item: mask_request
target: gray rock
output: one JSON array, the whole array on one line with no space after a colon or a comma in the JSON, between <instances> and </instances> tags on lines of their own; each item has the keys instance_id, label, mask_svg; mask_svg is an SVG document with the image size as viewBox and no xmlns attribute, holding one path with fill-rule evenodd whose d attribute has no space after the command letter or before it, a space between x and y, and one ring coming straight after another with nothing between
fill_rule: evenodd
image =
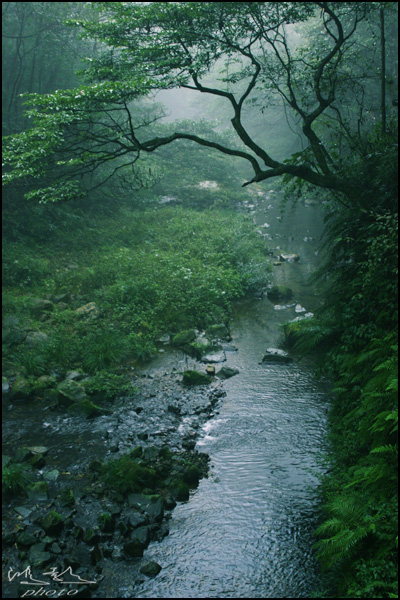
<instances>
[{"instance_id":1,"label":"gray rock","mask_svg":"<svg viewBox=\"0 0 400 600\"><path fill-rule=\"evenodd\" d=\"M268 348L261 362L276 363L288 363L293 362L292 357L286 352L282 350L273 348Z\"/></svg>"},{"instance_id":2,"label":"gray rock","mask_svg":"<svg viewBox=\"0 0 400 600\"><path fill-rule=\"evenodd\" d=\"M32 390L32 386L30 382L25 378L21 376L18 376L14 383L12 387L12 397L15 399L26 399L30 397Z\"/></svg>"},{"instance_id":3,"label":"gray rock","mask_svg":"<svg viewBox=\"0 0 400 600\"><path fill-rule=\"evenodd\" d=\"M37 332L32 332L28 333L25 339L25 345L29 348L35 348L44 344L49 340L48 336L44 333L39 331Z\"/></svg>"},{"instance_id":4,"label":"gray rock","mask_svg":"<svg viewBox=\"0 0 400 600\"><path fill-rule=\"evenodd\" d=\"M7 378L3 376L2 379L2 395L6 395L8 394L10 390L10 386Z\"/></svg>"},{"instance_id":5,"label":"gray rock","mask_svg":"<svg viewBox=\"0 0 400 600\"><path fill-rule=\"evenodd\" d=\"M133 511L133 512L129 514L128 521L129 526L133 528L134 529L138 527L140 527L146 523L147 519L147 517L142 513L138 511Z\"/></svg>"},{"instance_id":6,"label":"gray rock","mask_svg":"<svg viewBox=\"0 0 400 600\"><path fill-rule=\"evenodd\" d=\"M298 254L292 253L282 253L280 254L280 258L282 261L289 262L297 262L300 260L300 256Z\"/></svg>"},{"instance_id":7,"label":"gray rock","mask_svg":"<svg viewBox=\"0 0 400 600\"><path fill-rule=\"evenodd\" d=\"M148 577L153 577L157 576L162 569L162 568L159 564L154 561L148 561L143 564L140 568L140 572Z\"/></svg>"},{"instance_id":8,"label":"gray rock","mask_svg":"<svg viewBox=\"0 0 400 600\"><path fill-rule=\"evenodd\" d=\"M228 359L226 359L226 355L224 351L219 351L217 352L208 354L203 357L202 360L203 363L219 363L224 362Z\"/></svg>"},{"instance_id":9,"label":"gray rock","mask_svg":"<svg viewBox=\"0 0 400 600\"><path fill-rule=\"evenodd\" d=\"M62 381L57 387L57 391L59 396L59 401L61 405L68 406L77 402L81 402L87 399L87 395L83 386L75 381L70 379Z\"/></svg>"},{"instance_id":10,"label":"gray rock","mask_svg":"<svg viewBox=\"0 0 400 600\"><path fill-rule=\"evenodd\" d=\"M293 298L293 291L289 288L285 286L277 285L273 285L267 292L267 297L272 301L282 301L289 300Z\"/></svg>"},{"instance_id":11,"label":"gray rock","mask_svg":"<svg viewBox=\"0 0 400 600\"><path fill-rule=\"evenodd\" d=\"M41 315L44 312L52 312L54 308L54 307L53 303L49 300L42 299L39 299L35 300L34 304L31 310L32 314L37 317Z\"/></svg>"},{"instance_id":12,"label":"gray rock","mask_svg":"<svg viewBox=\"0 0 400 600\"><path fill-rule=\"evenodd\" d=\"M217 376L221 379L227 379L239 374L239 370L235 368L226 367L222 367L218 373L217 372Z\"/></svg>"}]
</instances>

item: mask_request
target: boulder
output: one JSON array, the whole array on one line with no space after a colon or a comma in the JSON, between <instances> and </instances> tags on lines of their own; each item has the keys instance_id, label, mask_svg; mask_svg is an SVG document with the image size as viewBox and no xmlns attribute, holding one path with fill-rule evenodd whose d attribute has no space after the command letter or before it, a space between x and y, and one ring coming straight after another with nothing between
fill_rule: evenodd
<instances>
[{"instance_id":1,"label":"boulder","mask_svg":"<svg viewBox=\"0 0 400 600\"><path fill-rule=\"evenodd\" d=\"M140 568L140 572L148 577L152 578L158 575L158 574L162 569L162 568L159 564L154 561L148 561L143 564Z\"/></svg>"},{"instance_id":2,"label":"boulder","mask_svg":"<svg viewBox=\"0 0 400 600\"><path fill-rule=\"evenodd\" d=\"M202 373L194 370L188 370L183 373L183 383L188 386L195 385L206 385L211 383L211 379L206 373Z\"/></svg>"},{"instance_id":3,"label":"boulder","mask_svg":"<svg viewBox=\"0 0 400 600\"><path fill-rule=\"evenodd\" d=\"M201 362L206 363L216 363L225 362L226 360L226 356L225 351L221 350L216 352L207 354L201 359Z\"/></svg>"},{"instance_id":4,"label":"boulder","mask_svg":"<svg viewBox=\"0 0 400 600\"><path fill-rule=\"evenodd\" d=\"M219 372L218 370L217 376L221 379L227 379L239 374L239 370L235 368L225 367L222 367Z\"/></svg>"},{"instance_id":5,"label":"boulder","mask_svg":"<svg viewBox=\"0 0 400 600\"><path fill-rule=\"evenodd\" d=\"M179 347L184 346L191 343L192 342L196 339L196 334L195 330L191 329L192 330L188 330L182 331L175 335L172 340L172 344Z\"/></svg>"},{"instance_id":6,"label":"boulder","mask_svg":"<svg viewBox=\"0 0 400 600\"><path fill-rule=\"evenodd\" d=\"M286 352L282 350L273 348L268 348L261 362L276 363L288 363L293 362L292 357Z\"/></svg>"},{"instance_id":7,"label":"boulder","mask_svg":"<svg viewBox=\"0 0 400 600\"><path fill-rule=\"evenodd\" d=\"M22 376L18 376L15 381L12 387L12 395L14 399L25 399L30 397L32 390L32 386L29 380Z\"/></svg>"},{"instance_id":8,"label":"boulder","mask_svg":"<svg viewBox=\"0 0 400 600\"><path fill-rule=\"evenodd\" d=\"M272 301L277 301L277 302L289 300L293 298L293 291L289 288L285 286L279 285L273 285L267 292L267 297Z\"/></svg>"},{"instance_id":9,"label":"boulder","mask_svg":"<svg viewBox=\"0 0 400 600\"><path fill-rule=\"evenodd\" d=\"M80 384L73 380L63 380L57 387L57 391L59 398L59 403L65 406L68 406L74 403L81 402L88 399L84 387Z\"/></svg>"},{"instance_id":10,"label":"boulder","mask_svg":"<svg viewBox=\"0 0 400 600\"><path fill-rule=\"evenodd\" d=\"M229 328L224 324L218 324L210 326L206 329L206 337L211 340L221 340L230 341L231 339Z\"/></svg>"},{"instance_id":11,"label":"boulder","mask_svg":"<svg viewBox=\"0 0 400 600\"><path fill-rule=\"evenodd\" d=\"M54 304L49 300L43 299L36 299L32 307L31 311L34 317L39 317L42 313L47 312L52 312L54 308Z\"/></svg>"},{"instance_id":12,"label":"boulder","mask_svg":"<svg viewBox=\"0 0 400 600\"><path fill-rule=\"evenodd\" d=\"M75 312L78 316L87 318L88 319L94 319L98 317L100 313L100 309L99 308L94 302L91 302L84 305L75 310Z\"/></svg>"},{"instance_id":13,"label":"boulder","mask_svg":"<svg viewBox=\"0 0 400 600\"><path fill-rule=\"evenodd\" d=\"M46 533L49 534L58 535L61 531L64 525L62 516L55 511L50 511L44 518L42 522L42 526Z\"/></svg>"},{"instance_id":14,"label":"boulder","mask_svg":"<svg viewBox=\"0 0 400 600\"><path fill-rule=\"evenodd\" d=\"M46 501L48 498L48 490L47 483L44 481L40 481L34 483L28 487L27 492L28 498L35 502L42 501Z\"/></svg>"},{"instance_id":15,"label":"boulder","mask_svg":"<svg viewBox=\"0 0 400 600\"><path fill-rule=\"evenodd\" d=\"M10 346L21 344L25 339L27 334L26 331L19 327L19 318L10 316L5 318L3 322L2 337L2 342L7 345Z\"/></svg>"},{"instance_id":16,"label":"boulder","mask_svg":"<svg viewBox=\"0 0 400 600\"><path fill-rule=\"evenodd\" d=\"M300 256L298 254L292 253L281 253L280 255L280 259L283 261L292 263L293 262L297 262L300 260Z\"/></svg>"},{"instance_id":17,"label":"boulder","mask_svg":"<svg viewBox=\"0 0 400 600\"><path fill-rule=\"evenodd\" d=\"M25 339L25 345L29 348L35 348L44 344L49 341L48 340L48 336L44 333L39 331L35 332L32 332L28 333Z\"/></svg>"},{"instance_id":18,"label":"boulder","mask_svg":"<svg viewBox=\"0 0 400 600\"><path fill-rule=\"evenodd\" d=\"M111 412L106 409L102 409L89 400L85 399L83 400L72 404L68 407L67 411L70 416L76 416L87 417L87 418L99 416L104 414L108 414Z\"/></svg>"},{"instance_id":19,"label":"boulder","mask_svg":"<svg viewBox=\"0 0 400 600\"><path fill-rule=\"evenodd\" d=\"M10 390L10 386L7 378L3 376L2 377L2 395L6 395L8 394Z\"/></svg>"}]
</instances>

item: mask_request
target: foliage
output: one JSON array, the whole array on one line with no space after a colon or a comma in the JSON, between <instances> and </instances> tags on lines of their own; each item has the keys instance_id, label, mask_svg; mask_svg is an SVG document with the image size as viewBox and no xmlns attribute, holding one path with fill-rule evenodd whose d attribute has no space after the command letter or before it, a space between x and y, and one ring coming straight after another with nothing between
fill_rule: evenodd
<instances>
[{"instance_id":1,"label":"foliage","mask_svg":"<svg viewBox=\"0 0 400 600\"><path fill-rule=\"evenodd\" d=\"M347 170L345 159L357 150L360 134L369 131L379 109L376 102L368 106L369 120L357 114L359 96L374 99L377 85L366 72L376 59L374 49L368 52L364 43L366 25L372 22L378 8L376 3L344 2L336 4L300 2L275 3L267 2L240 3L188 2L127 3L95 2L98 13L93 20L73 17L71 24L83 31L84 37L99 41L104 48L98 57L89 59L84 84L72 89L56 90L49 94L30 94L26 97L33 128L6 138L4 147L5 183L28 182L26 197L44 202L77 198L88 188L93 189L120 173L138 187L146 187L159 179L139 168L136 161L178 141L186 141L246 162L254 176L247 184L283 175L347 195L358 195L359 188ZM223 99L230 110L230 139L199 123L181 122L171 126L156 124L164 115L160 107L143 100L155 91L175 88L194 91L206 97ZM248 103L261 112L282 100L287 111L301 123L301 136L307 147L282 161L271 155L270 148L247 130L244 109ZM291 26L311 23L315 28L315 36L305 44L297 43L290 36ZM209 82L209 75L223 62L223 71L215 84ZM335 139L325 133L332 121L338 133ZM386 3L383 9L390 14L395 3ZM367 164L366 156L360 153L363 164Z\"/></svg>"},{"instance_id":2,"label":"foliage","mask_svg":"<svg viewBox=\"0 0 400 600\"><path fill-rule=\"evenodd\" d=\"M103 476L106 483L110 488L122 494L130 492L138 492L153 485L155 481L155 470L139 465L130 455L125 455L120 458L109 462L104 467L103 472Z\"/></svg>"},{"instance_id":3,"label":"foliage","mask_svg":"<svg viewBox=\"0 0 400 600\"><path fill-rule=\"evenodd\" d=\"M316 549L322 565L334 574L334 585L331 594L335 597L392 597L397 585L396 559L397 551L397 423L398 357L397 330L398 293L397 289L398 259L397 185L396 166L392 152L393 140L386 133L385 140L388 157L382 152L384 140L371 137L368 141L373 162L370 174L362 172L362 163L355 157L355 176L363 176L367 182L363 195L343 205L332 202L326 232L327 261L317 275L325 290L325 305L314 318L288 324L286 330L290 341L303 351L322 350L325 369L333 378L333 398L330 416L331 468L323 483L323 519L317 531Z\"/></svg>"},{"instance_id":4,"label":"foliage","mask_svg":"<svg viewBox=\"0 0 400 600\"><path fill-rule=\"evenodd\" d=\"M3 494L8 494L15 495L26 490L27 486L31 483L31 478L28 472L28 468L26 465L18 463L12 463L2 468L2 488Z\"/></svg>"}]
</instances>

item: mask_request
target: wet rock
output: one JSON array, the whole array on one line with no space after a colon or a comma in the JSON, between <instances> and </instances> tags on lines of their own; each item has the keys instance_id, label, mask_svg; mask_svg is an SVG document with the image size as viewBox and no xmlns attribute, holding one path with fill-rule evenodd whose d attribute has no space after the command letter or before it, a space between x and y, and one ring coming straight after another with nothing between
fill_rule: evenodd
<instances>
[{"instance_id":1,"label":"wet rock","mask_svg":"<svg viewBox=\"0 0 400 600\"><path fill-rule=\"evenodd\" d=\"M181 414L181 410L179 406L170 404L168 406L168 411L176 415L180 416Z\"/></svg>"},{"instance_id":2,"label":"wet rock","mask_svg":"<svg viewBox=\"0 0 400 600\"><path fill-rule=\"evenodd\" d=\"M30 397L32 390L32 385L30 381L22 376L18 376L15 381L12 387L12 395L13 399L26 399Z\"/></svg>"},{"instance_id":3,"label":"wet rock","mask_svg":"<svg viewBox=\"0 0 400 600\"><path fill-rule=\"evenodd\" d=\"M168 492L171 498L177 501L186 501L189 499L190 491L189 486L185 483L181 481L177 481L172 483L168 490Z\"/></svg>"},{"instance_id":4,"label":"wet rock","mask_svg":"<svg viewBox=\"0 0 400 600\"><path fill-rule=\"evenodd\" d=\"M96 405L86 398L85 400L77 402L68 407L67 411L70 416L79 416L89 418L112 413L107 409L101 408Z\"/></svg>"},{"instance_id":5,"label":"wet rock","mask_svg":"<svg viewBox=\"0 0 400 600\"><path fill-rule=\"evenodd\" d=\"M292 253L282 253L280 254L280 258L282 261L289 262L297 262L300 260L300 256L298 254Z\"/></svg>"},{"instance_id":6,"label":"wet rock","mask_svg":"<svg viewBox=\"0 0 400 600\"><path fill-rule=\"evenodd\" d=\"M59 399L59 403L65 406L69 406L74 403L81 402L88 399L84 387L80 384L73 380L64 380L56 387Z\"/></svg>"},{"instance_id":7,"label":"wet rock","mask_svg":"<svg viewBox=\"0 0 400 600\"><path fill-rule=\"evenodd\" d=\"M181 347L191 343L192 342L196 339L196 334L195 330L191 329L192 330L188 330L182 331L175 335L172 340L172 345L177 346Z\"/></svg>"},{"instance_id":8,"label":"wet rock","mask_svg":"<svg viewBox=\"0 0 400 600\"><path fill-rule=\"evenodd\" d=\"M57 481L58 478L60 474L60 471L56 469L51 470L43 474L43 479L46 481L50 481L52 482Z\"/></svg>"},{"instance_id":9,"label":"wet rock","mask_svg":"<svg viewBox=\"0 0 400 600\"><path fill-rule=\"evenodd\" d=\"M148 439L148 437L149 437L147 432L142 432L138 434L138 439L142 441L144 441Z\"/></svg>"},{"instance_id":10,"label":"wet rock","mask_svg":"<svg viewBox=\"0 0 400 600\"><path fill-rule=\"evenodd\" d=\"M140 572L148 577L152 578L158 575L162 568L159 564L154 561L148 561L143 564L140 568Z\"/></svg>"},{"instance_id":11,"label":"wet rock","mask_svg":"<svg viewBox=\"0 0 400 600\"><path fill-rule=\"evenodd\" d=\"M128 541L124 544L123 549L126 556L134 558L135 557L142 557L143 553L149 542L150 538L148 528L142 527L133 531Z\"/></svg>"},{"instance_id":12,"label":"wet rock","mask_svg":"<svg viewBox=\"0 0 400 600\"><path fill-rule=\"evenodd\" d=\"M39 469L43 468L46 464L46 462L42 454L35 454L29 461L32 467Z\"/></svg>"},{"instance_id":13,"label":"wet rock","mask_svg":"<svg viewBox=\"0 0 400 600\"><path fill-rule=\"evenodd\" d=\"M31 551L29 553L29 564L33 567L42 567L50 563L52 559L50 552L33 549L31 547Z\"/></svg>"},{"instance_id":14,"label":"wet rock","mask_svg":"<svg viewBox=\"0 0 400 600\"><path fill-rule=\"evenodd\" d=\"M38 541L37 537L31 532L27 530L18 535L17 538L17 543L23 546L31 546L37 543Z\"/></svg>"},{"instance_id":15,"label":"wet rock","mask_svg":"<svg viewBox=\"0 0 400 600\"><path fill-rule=\"evenodd\" d=\"M210 376L214 376L215 374L215 366L213 365L207 365L206 368L206 374Z\"/></svg>"},{"instance_id":16,"label":"wet rock","mask_svg":"<svg viewBox=\"0 0 400 600\"><path fill-rule=\"evenodd\" d=\"M2 395L4 396L8 394L10 390L10 386L7 378L3 376L2 379Z\"/></svg>"},{"instance_id":17,"label":"wet rock","mask_svg":"<svg viewBox=\"0 0 400 600\"><path fill-rule=\"evenodd\" d=\"M293 362L293 358L285 351L279 349L269 348L266 352L261 362L276 363L289 363Z\"/></svg>"},{"instance_id":18,"label":"wet rock","mask_svg":"<svg viewBox=\"0 0 400 600\"><path fill-rule=\"evenodd\" d=\"M52 554L54 554L58 555L62 553L62 549L60 547L57 543L53 543L50 547L50 549L49 549Z\"/></svg>"},{"instance_id":19,"label":"wet rock","mask_svg":"<svg viewBox=\"0 0 400 600\"><path fill-rule=\"evenodd\" d=\"M163 502L161 496L157 495L133 494L128 495L128 502L131 507L139 510L148 516L151 520L156 521L161 520L163 516L164 512Z\"/></svg>"},{"instance_id":20,"label":"wet rock","mask_svg":"<svg viewBox=\"0 0 400 600\"><path fill-rule=\"evenodd\" d=\"M34 483L27 488L27 494L29 499L35 502L46 501L48 498L48 492L47 483L44 481L40 481Z\"/></svg>"},{"instance_id":21,"label":"wet rock","mask_svg":"<svg viewBox=\"0 0 400 600\"><path fill-rule=\"evenodd\" d=\"M225 352L222 350L217 352L206 354L208 355L203 356L202 361L202 362L207 363L218 363L225 362L226 360L226 356Z\"/></svg>"},{"instance_id":22,"label":"wet rock","mask_svg":"<svg viewBox=\"0 0 400 600\"><path fill-rule=\"evenodd\" d=\"M42 526L46 533L49 534L58 535L64 527L64 523L63 518L60 514L55 511L50 511L45 517L42 522Z\"/></svg>"},{"instance_id":23,"label":"wet rock","mask_svg":"<svg viewBox=\"0 0 400 600\"><path fill-rule=\"evenodd\" d=\"M129 527L133 529L140 527L146 523L147 519L147 517L142 513L138 511L134 511L129 514L127 522Z\"/></svg>"},{"instance_id":24,"label":"wet rock","mask_svg":"<svg viewBox=\"0 0 400 600\"><path fill-rule=\"evenodd\" d=\"M83 537L83 541L88 544L95 544L99 542L100 540L100 531L99 527L90 528L92 527L90 527L85 530Z\"/></svg>"},{"instance_id":25,"label":"wet rock","mask_svg":"<svg viewBox=\"0 0 400 600\"><path fill-rule=\"evenodd\" d=\"M98 516L98 520L100 529L103 533L113 533L115 529L115 518L111 515L108 513L102 513L102 514Z\"/></svg>"},{"instance_id":26,"label":"wet rock","mask_svg":"<svg viewBox=\"0 0 400 600\"><path fill-rule=\"evenodd\" d=\"M188 370L183 373L183 383L188 386L197 385L206 385L211 383L211 378L207 374L203 373L193 370Z\"/></svg>"},{"instance_id":27,"label":"wet rock","mask_svg":"<svg viewBox=\"0 0 400 600\"><path fill-rule=\"evenodd\" d=\"M235 368L225 367L222 367L219 372L218 370L217 376L221 379L227 379L239 374L239 370Z\"/></svg>"}]
</instances>

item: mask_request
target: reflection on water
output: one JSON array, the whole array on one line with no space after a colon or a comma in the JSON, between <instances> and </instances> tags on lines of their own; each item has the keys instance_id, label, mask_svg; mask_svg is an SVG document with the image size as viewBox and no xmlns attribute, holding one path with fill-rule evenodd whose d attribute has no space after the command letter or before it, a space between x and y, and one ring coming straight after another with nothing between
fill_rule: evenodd
<instances>
[{"instance_id":1,"label":"reflection on water","mask_svg":"<svg viewBox=\"0 0 400 600\"><path fill-rule=\"evenodd\" d=\"M281 338L280 323L296 317L298 313L315 309L319 297L308 287L307 278L315 267L316 245L321 227L321 216L301 206L289 215L287 223L278 220L279 212L267 200L257 214L257 223L271 223L268 232L283 250L300 254L300 263L284 263L276 269L276 281L292 288L295 294L294 302L279 310L267 299L243 301L237 308L232 329L233 343L240 351L229 355L227 365L240 369L240 374L226 381L224 385L227 392L218 416L204 426L198 449L209 453L212 463L210 477L202 481L188 502L179 505L174 511L169 535L163 542L150 544L147 555L161 564L164 570L153 580L146 580L135 592L139 598L306 598L318 587L319 573L312 550L319 468L318 457L323 449L326 431L327 396L323 384L316 381L311 368L301 362L281 365L260 363L266 348L279 345Z\"/></svg>"}]
</instances>

